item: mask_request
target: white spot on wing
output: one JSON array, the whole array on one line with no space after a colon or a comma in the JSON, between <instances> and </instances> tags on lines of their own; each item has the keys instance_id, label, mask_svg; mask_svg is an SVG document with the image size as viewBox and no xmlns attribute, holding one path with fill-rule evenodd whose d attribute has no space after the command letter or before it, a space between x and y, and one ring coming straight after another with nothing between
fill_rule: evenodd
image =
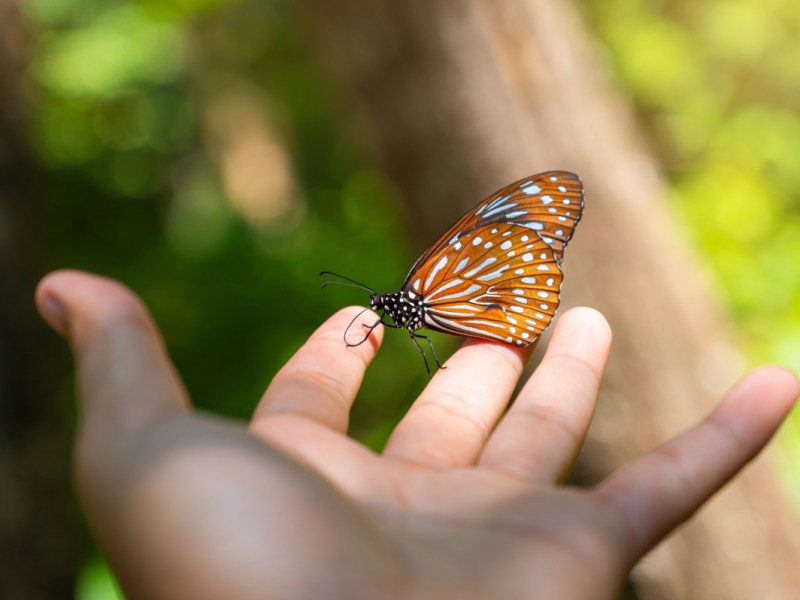
<instances>
[{"instance_id":1,"label":"white spot on wing","mask_svg":"<svg viewBox=\"0 0 800 600\"><path fill-rule=\"evenodd\" d=\"M480 337L489 338L503 341L504 338L499 335L484 329L478 329L468 326L463 319L459 323L443 317L433 311L430 311L425 314L425 323L443 328L457 334L462 334L466 331L476 334ZM471 320L468 322L480 325L499 328L505 330L505 325L498 324L493 322L480 320Z\"/></svg>"},{"instance_id":2,"label":"white spot on wing","mask_svg":"<svg viewBox=\"0 0 800 600\"><path fill-rule=\"evenodd\" d=\"M541 197L541 200L542 204L547 205L551 204L553 202L553 198L549 195L545 195Z\"/></svg>"},{"instance_id":3,"label":"white spot on wing","mask_svg":"<svg viewBox=\"0 0 800 600\"><path fill-rule=\"evenodd\" d=\"M533 260L533 255L530 253L524 253L526 254L522 255L522 259L527 262L529 262Z\"/></svg>"},{"instance_id":4,"label":"white spot on wing","mask_svg":"<svg viewBox=\"0 0 800 600\"><path fill-rule=\"evenodd\" d=\"M444 268L448 261L447 256L443 256L431 271L424 285L424 289L426 292L431 285L436 276L442 268Z\"/></svg>"},{"instance_id":5,"label":"white spot on wing","mask_svg":"<svg viewBox=\"0 0 800 600\"><path fill-rule=\"evenodd\" d=\"M455 278L442 285L438 287L431 293L427 296L427 300L430 301L439 295L443 292L451 288L464 283L462 279Z\"/></svg>"},{"instance_id":6,"label":"white spot on wing","mask_svg":"<svg viewBox=\"0 0 800 600\"><path fill-rule=\"evenodd\" d=\"M543 189L537 185L532 183L527 183L529 184L524 184L520 186L520 190L524 193L528 195L532 195L540 193Z\"/></svg>"},{"instance_id":7,"label":"white spot on wing","mask_svg":"<svg viewBox=\"0 0 800 600\"><path fill-rule=\"evenodd\" d=\"M490 211L493 210L507 201L510 197L510 195L503 196L499 196L481 208L481 211L485 209ZM476 214L480 214L480 212L476 212Z\"/></svg>"},{"instance_id":8,"label":"white spot on wing","mask_svg":"<svg viewBox=\"0 0 800 600\"><path fill-rule=\"evenodd\" d=\"M445 296L438 297L435 302L442 302L452 300L461 297L471 295L475 293L480 290L482 286L475 284L471 284L467 289L457 293ZM438 295L441 290L437 290L434 295ZM428 300L430 302L430 296Z\"/></svg>"},{"instance_id":9,"label":"white spot on wing","mask_svg":"<svg viewBox=\"0 0 800 600\"><path fill-rule=\"evenodd\" d=\"M460 304L452 304L445 305L446 308L439 306L435 308L437 314L443 314L458 317L474 317L476 312L482 312L483 309L468 303L462 303Z\"/></svg>"},{"instance_id":10,"label":"white spot on wing","mask_svg":"<svg viewBox=\"0 0 800 600\"><path fill-rule=\"evenodd\" d=\"M469 261L469 257L465 257L460 261L456 267L453 272L455 274L459 273L468 263Z\"/></svg>"},{"instance_id":11,"label":"white spot on wing","mask_svg":"<svg viewBox=\"0 0 800 600\"><path fill-rule=\"evenodd\" d=\"M483 269L487 266L497 261L496 257L488 257L482 262L478 265L469 271L464 274L464 277L472 277Z\"/></svg>"},{"instance_id":12,"label":"white spot on wing","mask_svg":"<svg viewBox=\"0 0 800 600\"><path fill-rule=\"evenodd\" d=\"M518 313L522 313L524 312L524 308L521 306L513 305L509 307L511 311Z\"/></svg>"},{"instance_id":13,"label":"white spot on wing","mask_svg":"<svg viewBox=\"0 0 800 600\"><path fill-rule=\"evenodd\" d=\"M536 284L536 279L533 277L522 277L521 281L526 284L532 284L530 285Z\"/></svg>"},{"instance_id":14,"label":"white spot on wing","mask_svg":"<svg viewBox=\"0 0 800 600\"><path fill-rule=\"evenodd\" d=\"M500 204L484 214L482 218L486 219L494 215L508 210L518 205L518 203L510 203L508 204ZM511 214L507 215L511 217Z\"/></svg>"},{"instance_id":15,"label":"white spot on wing","mask_svg":"<svg viewBox=\"0 0 800 600\"><path fill-rule=\"evenodd\" d=\"M500 277L504 271L508 269L508 265L504 265L497 270L477 278L478 281L488 281Z\"/></svg>"},{"instance_id":16,"label":"white spot on wing","mask_svg":"<svg viewBox=\"0 0 800 600\"><path fill-rule=\"evenodd\" d=\"M508 240L505 240L500 246L501 249L503 250L507 250L511 248L512 246L512 242Z\"/></svg>"},{"instance_id":17,"label":"white spot on wing","mask_svg":"<svg viewBox=\"0 0 800 600\"><path fill-rule=\"evenodd\" d=\"M419 291L420 281L421 280L417 279L413 282L412 286L414 290Z\"/></svg>"}]
</instances>

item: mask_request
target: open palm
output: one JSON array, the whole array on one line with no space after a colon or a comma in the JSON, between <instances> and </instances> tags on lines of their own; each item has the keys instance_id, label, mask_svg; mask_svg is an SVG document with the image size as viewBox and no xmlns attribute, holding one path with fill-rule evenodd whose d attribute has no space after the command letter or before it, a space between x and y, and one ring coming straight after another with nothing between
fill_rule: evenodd
<instances>
[{"instance_id":1,"label":"open palm","mask_svg":"<svg viewBox=\"0 0 800 600\"><path fill-rule=\"evenodd\" d=\"M37 301L44 318L71 342L76 356L82 414L76 457L79 487L92 525L122 585L131 598L595 598L614 597L628 568L726 482L763 447L789 410L799 391L794 375L775 366L759 369L740 382L708 417L691 430L634 461L590 490L559 485L577 454L590 421L612 335L603 317L592 309L574 309L561 316L543 361L504 415L527 358L527 352L501 344L468 341L435 376L393 432L383 452L378 455L346 436L349 411L367 366L379 347L382 331L376 330L368 344L345 350L341 335L356 309L342 310L321 326L272 381L249 424L230 422L193 411L147 310L127 289L111 281L75 271L50 274L38 288Z\"/></svg>"}]
</instances>

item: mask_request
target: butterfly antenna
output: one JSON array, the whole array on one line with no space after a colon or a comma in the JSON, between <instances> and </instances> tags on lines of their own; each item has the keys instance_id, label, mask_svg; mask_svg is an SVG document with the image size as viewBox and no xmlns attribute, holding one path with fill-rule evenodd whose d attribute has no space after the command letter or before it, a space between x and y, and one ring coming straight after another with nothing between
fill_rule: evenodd
<instances>
[{"instance_id":1,"label":"butterfly antenna","mask_svg":"<svg viewBox=\"0 0 800 600\"><path fill-rule=\"evenodd\" d=\"M331 275L344 280L350 283L346 283L341 281L326 281L321 284L321 288L334 284L361 289L362 289L376 295L376 291L369 287L355 280L333 272L327 271L323 271L318 274L321 275Z\"/></svg>"},{"instance_id":2,"label":"butterfly antenna","mask_svg":"<svg viewBox=\"0 0 800 600\"><path fill-rule=\"evenodd\" d=\"M353 318L345 330L343 336L343 338L347 347L355 347L360 345L364 343L368 338L372 331L381 321L377 323L370 327L365 325L365 327L368 327L369 331L361 341L355 344L347 343L347 335L349 330L359 317L370 308L364 308Z\"/></svg>"}]
</instances>

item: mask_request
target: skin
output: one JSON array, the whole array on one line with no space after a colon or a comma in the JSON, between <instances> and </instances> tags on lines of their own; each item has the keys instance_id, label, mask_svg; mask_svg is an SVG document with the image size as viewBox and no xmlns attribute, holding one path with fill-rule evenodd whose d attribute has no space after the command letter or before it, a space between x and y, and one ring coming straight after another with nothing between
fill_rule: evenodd
<instances>
[{"instance_id":1,"label":"skin","mask_svg":"<svg viewBox=\"0 0 800 600\"><path fill-rule=\"evenodd\" d=\"M381 455L346 437L348 414L365 371L380 345L383 331L376 329L369 343L345 350L340 335L358 308L343 309L326 321L273 379L249 423L233 422L195 411L167 354L156 326L142 302L119 283L86 273L63 271L46 276L36 292L37 305L44 319L71 344L76 359L81 418L75 454L77 484L92 526L128 598L545 598L552 599L613 598L631 566L714 494L763 448L787 414L800 392L796 376L780 367L761 367L732 387L713 412L691 429L626 465L590 490L560 486L579 449L590 421L611 339L610 327L597 311L583 307L566 312L557 322L546 355L506 415L502 416L529 355L522 349L480 341L467 341L435 375L394 431Z\"/></svg>"}]
</instances>

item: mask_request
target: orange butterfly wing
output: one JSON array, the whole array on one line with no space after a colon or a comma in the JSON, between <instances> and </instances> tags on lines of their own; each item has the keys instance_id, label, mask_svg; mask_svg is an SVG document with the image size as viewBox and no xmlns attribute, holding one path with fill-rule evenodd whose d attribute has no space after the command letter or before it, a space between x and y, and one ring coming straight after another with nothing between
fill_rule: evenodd
<instances>
[{"instance_id":1,"label":"orange butterfly wing","mask_svg":"<svg viewBox=\"0 0 800 600\"><path fill-rule=\"evenodd\" d=\"M559 293L563 276L560 268L564 249L572 236L583 211L583 187L577 175L563 171L552 171L529 177L508 185L480 203L457 222L417 261L405 281L402 290L421 295L425 303L425 327L457 335L490 339L523 346L532 343L549 324L559 303Z\"/></svg>"}]
</instances>

